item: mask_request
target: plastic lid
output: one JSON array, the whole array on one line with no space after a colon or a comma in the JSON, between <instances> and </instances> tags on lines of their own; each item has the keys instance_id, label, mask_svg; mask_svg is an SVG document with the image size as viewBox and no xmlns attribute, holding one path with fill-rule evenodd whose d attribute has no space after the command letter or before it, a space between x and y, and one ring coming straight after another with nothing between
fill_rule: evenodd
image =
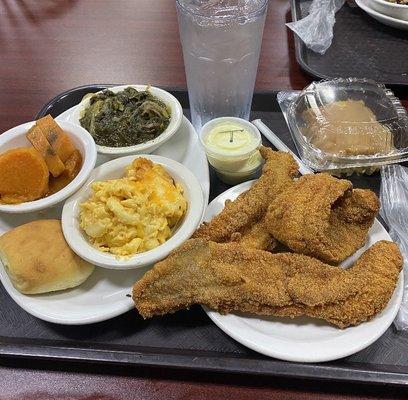
<instances>
[{"instance_id":1,"label":"plastic lid","mask_svg":"<svg viewBox=\"0 0 408 400\"><path fill-rule=\"evenodd\" d=\"M243 119L234 117L222 117L211 120L202 127L199 137L207 155L217 158L237 158L241 159L249 157L258 149L261 144L261 136L259 130L251 123Z\"/></svg>"}]
</instances>

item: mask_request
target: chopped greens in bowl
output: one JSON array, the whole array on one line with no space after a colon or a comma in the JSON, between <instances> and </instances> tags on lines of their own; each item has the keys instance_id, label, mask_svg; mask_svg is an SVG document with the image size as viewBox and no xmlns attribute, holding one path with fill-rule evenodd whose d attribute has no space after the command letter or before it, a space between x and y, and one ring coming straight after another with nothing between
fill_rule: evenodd
<instances>
[{"instance_id":1,"label":"chopped greens in bowl","mask_svg":"<svg viewBox=\"0 0 408 400\"><path fill-rule=\"evenodd\" d=\"M139 91L132 87L127 87L123 90L116 93L108 89L96 94L90 98L89 105L84 111L79 121L81 125L91 133L97 145L111 147L122 147L138 145L154 139L164 132L170 123L171 117L171 111L169 106L152 94L148 87L143 91Z\"/></svg>"}]
</instances>

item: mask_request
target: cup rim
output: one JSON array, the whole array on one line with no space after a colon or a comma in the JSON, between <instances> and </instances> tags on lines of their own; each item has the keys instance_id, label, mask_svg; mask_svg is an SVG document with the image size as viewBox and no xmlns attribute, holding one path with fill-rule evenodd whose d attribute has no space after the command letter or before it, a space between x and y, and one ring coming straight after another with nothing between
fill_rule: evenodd
<instances>
[{"instance_id":1,"label":"cup rim","mask_svg":"<svg viewBox=\"0 0 408 400\"><path fill-rule=\"evenodd\" d=\"M255 10L245 15L231 16L227 16L223 21L229 22L238 20L243 17L250 19L262 14L267 7L269 0L263 0L259 7ZM185 5L182 4L183 0L176 0L176 6L186 14L193 15L202 18L206 20L210 20L214 21L214 15L206 15L202 13L188 9Z\"/></svg>"}]
</instances>

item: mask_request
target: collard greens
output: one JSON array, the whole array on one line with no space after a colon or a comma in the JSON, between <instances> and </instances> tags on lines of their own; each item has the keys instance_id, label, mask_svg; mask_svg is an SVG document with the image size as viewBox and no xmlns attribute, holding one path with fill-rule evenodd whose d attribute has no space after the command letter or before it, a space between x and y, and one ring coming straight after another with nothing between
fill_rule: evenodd
<instances>
[{"instance_id":1,"label":"collard greens","mask_svg":"<svg viewBox=\"0 0 408 400\"><path fill-rule=\"evenodd\" d=\"M138 91L132 87L128 87L119 93L114 93L110 90L106 90L99 94L92 96L90 100L90 105L85 111L80 121L81 126L89 131L97 144L102 146L117 147L131 146L147 142L159 136L169 125L171 113L168 106L148 91Z\"/></svg>"}]
</instances>

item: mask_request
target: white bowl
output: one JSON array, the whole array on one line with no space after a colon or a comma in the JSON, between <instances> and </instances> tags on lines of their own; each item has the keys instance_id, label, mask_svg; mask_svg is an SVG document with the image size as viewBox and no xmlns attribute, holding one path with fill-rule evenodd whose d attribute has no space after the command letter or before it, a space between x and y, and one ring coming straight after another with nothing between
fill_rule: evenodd
<instances>
[{"instance_id":1,"label":"white bowl","mask_svg":"<svg viewBox=\"0 0 408 400\"><path fill-rule=\"evenodd\" d=\"M110 155L115 157L133 154L149 154L171 138L178 130L181 124L183 116L183 110L178 100L168 92L159 88L150 86L150 92L166 104L171 109L171 116L169 125L161 134L154 139L144 143L132 146L118 147L111 147L96 145L98 153ZM74 113L70 117L69 121L76 124L80 125L79 121L83 112L89 105L91 96L80 102ZM115 93L122 91L129 86L139 91L143 91L147 89L148 85L123 85L107 88L107 89Z\"/></svg>"},{"instance_id":2,"label":"white bowl","mask_svg":"<svg viewBox=\"0 0 408 400\"><path fill-rule=\"evenodd\" d=\"M62 213L62 227L65 238L72 250L82 258L93 264L110 269L130 269L137 268L152 264L166 257L170 252L178 247L191 236L202 220L205 206L204 196L199 182L189 169L175 161L158 155L138 155L119 158L108 162L95 169L85 185L76 194L66 201ZM188 208L182 222L174 235L161 245L151 250L133 256L129 258L119 257L113 254L102 252L91 245L87 236L80 227L79 222L80 204L87 200L92 194L91 185L94 181L117 179L124 176L126 166L130 165L134 159L139 157L143 157L161 165L168 171L175 181L183 187L185 197L188 203Z\"/></svg>"},{"instance_id":3,"label":"white bowl","mask_svg":"<svg viewBox=\"0 0 408 400\"><path fill-rule=\"evenodd\" d=\"M84 128L68 122L58 122L62 129L68 134L74 145L81 153L83 160L82 168L76 177L66 186L54 194L38 200L10 205L0 204L0 212L9 213L26 213L49 208L61 202L73 194L85 183L92 171L95 165L97 153L95 143L92 137ZM0 135L0 154L8 150L19 147L33 147L26 137L27 132L35 123L35 121L22 124L7 131Z\"/></svg>"},{"instance_id":4,"label":"white bowl","mask_svg":"<svg viewBox=\"0 0 408 400\"><path fill-rule=\"evenodd\" d=\"M374 10L378 12L387 16L401 20L408 21L408 5L405 5L393 3L383 0L370 0L370 7Z\"/></svg>"}]
</instances>

